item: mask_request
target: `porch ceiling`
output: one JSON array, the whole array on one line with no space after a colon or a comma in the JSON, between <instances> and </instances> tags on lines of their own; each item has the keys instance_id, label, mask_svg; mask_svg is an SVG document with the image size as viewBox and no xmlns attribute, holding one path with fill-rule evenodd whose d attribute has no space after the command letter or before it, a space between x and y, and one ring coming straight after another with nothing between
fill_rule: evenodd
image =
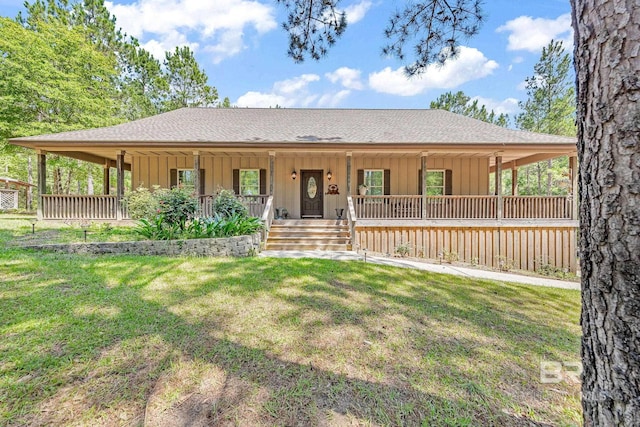
<instances>
[{"instance_id":1,"label":"porch ceiling","mask_svg":"<svg viewBox=\"0 0 640 427\"><path fill-rule=\"evenodd\" d=\"M190 147L125 147L125 162L128 169L134 156L147 157L170 156L192 156L195 150L202 156L247 157L267 157L270 152L275 152L277 157L316 157L333 158L337 156L344 157L349 151L355 157L380 158L409 158L420 157L424 152L428 156L452 158L488 158L492 171L495 167L495 156L502 156L503 169L508 169L512 167L514 160L518 166L567 155L575 155L575 149L567 146L507 147L476 147L462 147L458 146L442 147L399 147L395 148L379 147L371 147L354 149L333 147L304 149L298 148L262 148L214 147ZM108 163L114 167L118 151L112 147L96 146L63 146L51 144L39 147L43 151L100 164Z\"/></svg>"}]
</instances>

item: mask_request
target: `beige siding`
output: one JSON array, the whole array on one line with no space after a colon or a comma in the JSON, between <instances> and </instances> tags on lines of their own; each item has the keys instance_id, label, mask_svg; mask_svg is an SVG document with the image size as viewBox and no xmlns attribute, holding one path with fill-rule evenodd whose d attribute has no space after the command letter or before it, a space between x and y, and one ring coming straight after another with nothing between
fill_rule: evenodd
<instances>
[{"instance_id":1,"label":"beige siding","mask_svg":"<svg viewBox=\"0 0 640 427\"><path fill-rule=\"evenodd\" d=\"M201 155L200 167L205 170L205 194L214 194L219 186L230 190L233 186L232 169L268 169L269 161L268 157L241 157ZM167 188L170 184L170 178L169 173L170 169L192 169L194 161L193 156L147 156L145 157L135 157L133 161L132 182L134 187L142 186L150 188L155 185Z\"/></svg>"},{"instance_id":2,"label":"beige siding","mask_svg":"<svg viewBox=\"0 0 640 427\"><path fill-rule=\"evenodd\" d=\"M336 184L339 188L340 195L324 195L324 218L336 218L335 208L346 208L346 153L325 153L305 156L276 153L274 184L275 207L288 209L291 218L299 218L300 214L301 179L291 180L291 172L296 169L299 177L302 170L323 170L323 193L327 193L328 184ZM418 194L418 171L420 167L420 157L365 157L354 154L352 162L352 193L357 194L357 169L391 169L391 194ZM427 163L428 169L451 169L453 177L453 193L467 195L488 194L489 160L485 158L429 157ZM221 154L201 154L201 168L205 169L205 194L214 194L218 187L232 188L232 169L269 169L269 155L257 156L232 156ZM170 186L169 169L187 169L193 167L193 156L152 156L134 156L132 163L132 183L135 188L139 186L151 187L155 185L166 187ZM326 173L330 170L334 176L330 182L326 178Z\"/></svg>"},{"instance_id":3,"label":"beige siding","mask_svg":"<svg viewBox=\"0 0 640 427\"><path fill-rule=\"evenodd\" d=\"M300 218L301 176L301 170L323 170L324 218L336 218L335 208L345 208L344 218L346 218L347 201L346 174L346 155L336 154L335 156L313 157L296 157L276 156L275 171L274 201L277 208L283 207L287 209L291 218ZM329 184L337 184L340 195L326 195ZM297 180L292 180L291 173L295 169L298 174ZM333 176L331 181L327 181L326 174L330 170Z\"/></svg>"},{"instance_id":4,"label":"beige siding","mask_svg":"<svg viewBox=\"0 0 640 427\"><path fill-rule=\"evenodd\" d=\"M501 261L511 264L516 269L535 271L545 263L573 272L577 270L576 247L576 228L551 226L545 227L512 226L508 227L450 227L446 226L432 227L356 227L356 235L354 239L354 249L367 249L369 252L394 255L396 246L407 243L411 246L410 256L434 260L438 260L448 252L456 252L460 261L498 268Z\"/></svg>"},{"instance_id":5,"label":"beige siding","mask_svg":"<svg viewBox=\"0 0 640 427\"><path fill-rule=\"evenodd\" d=\"M427 159L427 169L451 169L453 182L452 189L454 195L488 195L489 177L489 158L440 157L430 156ZM393 157L389 158L375 157L360 157L354 156L353 163L353 171L354 175L353 182L355 192L356 170L361 169L389 169L391 176L391 194L405 195L410 194L418 194L418 174L421 167L421 159L417 157Z\"/></svg>"}]
</instances>

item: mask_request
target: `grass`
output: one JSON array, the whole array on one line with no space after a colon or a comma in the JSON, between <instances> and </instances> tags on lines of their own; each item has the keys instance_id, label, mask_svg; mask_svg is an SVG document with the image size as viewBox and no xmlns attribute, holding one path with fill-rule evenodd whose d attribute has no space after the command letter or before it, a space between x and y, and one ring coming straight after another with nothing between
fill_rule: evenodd
<instances>
[{"instance_id":1,"label":"grass","mask_svg":"<svg viewBox=\"0 0 640 427\"><path fill-rule=\"evenodd\" d=\"M230 259L68 255L34 252L8 245L30 230L30 224L0 219L0 243L7 247L0 255L0 425L235 425L523 425L578 425L581 421L579 386L568 381L548 385L540 382L541 361L579 361L579 292L496 283L369 264L306 259L290 260L258 258Z\"/></svg>"}]
</instances>

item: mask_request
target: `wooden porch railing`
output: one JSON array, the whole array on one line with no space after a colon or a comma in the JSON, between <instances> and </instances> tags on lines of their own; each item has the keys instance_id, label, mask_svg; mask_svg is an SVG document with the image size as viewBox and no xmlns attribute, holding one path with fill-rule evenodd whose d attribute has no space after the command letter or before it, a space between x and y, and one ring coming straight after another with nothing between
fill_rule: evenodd
<instances>
[{"instance_id":1,"label":"wooden porch railing","mask_svg":"<svg viewBox=\"0 0 640 427\"><path fill-rule=\"evenodd\" d=\"M497 196L473 196L429 196L427 199L427 218L440 219L476 219L497 218Z\"/></svg>"},{"instance_id":2,"label":"wooden porch railing","mask_svg":"<svg viewBox=\"0 0 640 427\"><path fill-rule=\"evenodd\" d=\"M357 217L352 195L348 195L347 198L348 209L347 210L347 217L349 229L350 231L351 241L352 245L355 237L355 230L357 219Z\"/></svg>"},{"instance_id":3,"label":"wooden porch railing","mask_svg":"<svg viewBox=\"0 0 640 427\"><path fill-rule=\"evenodd\" d=\"M469 195L467 196L427 196L426 219L498 219L498 196L479 196ZM573 219L572 202L571 198L566 196L504 196L502 204L503 218L508 219ZM355 212L355 217L359 219L422 219L422 196L418 195L404 196L352 196Z\"/></svg>"},{"instance_id":4,"label":"wooden porch railing","mask_svg":"<svg viewBox=\"0 0 640 427\"><path fill-rule=\"evenodd\" d=\"M504 205L503 212L505 218L513 219L522 218L553 219L573 219L573 202L572 197L568 196L503 196Z\"/></svg>"},{"instance_id":5,"label":"wooden porch railing","mask_svg":"<svg viewBox=\"0 0 640 427\"><path fill-rule=\"evenodd\" d=\"M250 216L261 218L269 197L268 195L243 195L241 196L235 196L247 207ZM213 203L215 199L216 195L201 195L199 198L201 211L200 215L208 217L209 216L213 216Z\"/></svg>"},{"instance_id":6,"label":"wooden porch railing","mask_svg":"<svg viewBox=\"0 0 640 427\"><path fill-rule=\"evenodd\" d=\"M77 220L87 219L88 220L117 220L117 209L116 196L112 195L52 195L46 194L41 196L40 200L42 204L42 219ZM126 209L123 213L123 218L127 220L128 216Z\"/></svg>"},{"instance_id":7,"label":"wooden porch railing","mask_svg":"<svg viewBox=\"0 0 640 427\"><path fill-rule=\"evenodd\" d=\"M275 211L274 207L273 196L268 196L266 204L263 212L261 218L264 224L264 228L262 234L263 240L261 241L266 242L268 237L271 226L275 216Z\"/></svg>"}]
</instances>

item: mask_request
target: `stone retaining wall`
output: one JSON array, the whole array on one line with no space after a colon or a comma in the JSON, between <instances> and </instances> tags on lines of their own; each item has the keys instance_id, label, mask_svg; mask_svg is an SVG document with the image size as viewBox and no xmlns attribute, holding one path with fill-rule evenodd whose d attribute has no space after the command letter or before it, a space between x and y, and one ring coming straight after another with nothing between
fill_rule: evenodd
<instances>
[{"instance_id":1,"label":"stone retaining wall","mask_svg":"<svg viewBox=\"0 0 640 427\"><path fill-rule=\"evenodd\" d=\"M125 254L148 255L183 256L205 256L209 257L222 256L244 257L256 254L260 251L260 245L261 241L260 234L249 235L225 238L154 241L105 242L93 243L53 244L27 246L27 248L32 249L65 253L88 254Z\"/></svg>"}]
</instances>

